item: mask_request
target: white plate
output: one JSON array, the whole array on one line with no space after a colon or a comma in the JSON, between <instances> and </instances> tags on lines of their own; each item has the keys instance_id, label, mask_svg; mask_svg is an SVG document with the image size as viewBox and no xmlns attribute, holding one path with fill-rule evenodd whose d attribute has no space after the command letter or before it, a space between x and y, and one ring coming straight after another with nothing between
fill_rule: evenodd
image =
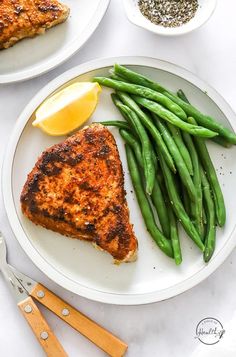
<instances>
[{"instance_id":1,"label":"white plate","mask_svg":"<svg viewBox=\"0 0 236 357\"><path fill-rule=\"evenodd\" d=\"M169 63L153 59L140 57L122 57L98 60L78 66L63 74L51 82L45 87L32 99L18 119L17 124L13 133L6 153L3 170L3 192L5 205L12 228L20 244L35 264L50 278L68 290L88 298L106 303L121 304L141 304L159 301L172 297L194 286L207 277L222 263L235 246L236 202L235 197L236 167L236 147L225 149L213 144L209 145L210 152L218 172L226 203L227 213L227 223L224 229L218 229L216 251L208 266L204 263L201 254L192 241L181 232L181 239L184 260L182 266L178 267L158 249L146 230L134 194L127 168L123 144L115 127L111 129L117 141L125 173L125 185L131 217L139 244L138 262L118 266L112 265L112 259L108 254L96 250L88 243L66 238L60 235L36 226L21 214L19 199L20 193L28 172L32 169L37 158L45 148L60 141L62 138L49 137L37 129L31 126L32 115L39 104L54 91L71 81L80 81L89 80L96 75L106 75L109 69L115 62L130 65L136 70L153 78L172 90L183 89L191 101L204 112L212 115L225 125L236 130L236 118L230 107L218 93L191 73L181 68ZM97 109L92 118L93 121L119 119L119 115L110 98L110 90L104 88Z\"/></svg>"},{"instance_id":2,"label":"white plate","mask_svg":"<svg viewBox=\"0 0 236 357\"><path fill-rule=\"evenodd\" d=\"M0 51L0 83L7 83L21 81L35 77L54 68L66 60L83 46L96 29L104 15L109 4L110 0L61 0L70 7L70 15L66 22L46 31L44 35L36 37L32 39L25 39L8 49Z\"/></svg>"}]
</instances>

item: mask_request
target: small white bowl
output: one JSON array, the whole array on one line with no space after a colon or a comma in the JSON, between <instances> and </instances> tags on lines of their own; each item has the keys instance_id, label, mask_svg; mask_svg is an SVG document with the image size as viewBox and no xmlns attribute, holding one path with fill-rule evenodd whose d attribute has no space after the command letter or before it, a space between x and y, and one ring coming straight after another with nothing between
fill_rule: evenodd
<instances>
[{"instance_id":1,"label":"small white bowl","mask_svg":"<svg viewBox=\"0 0 236 357\"><path fill-rule=\"evenodd\" d=\"M198 28L204 24L210 18L214 11L218 0L199 0L199 6L197 11L194 17L187 23L181 26L172 28L170 27L164 27L160 25L156 25L143 16L139 8L138 4L138 0L123 0L124 5L128 19L137 26L145 28L145 29L160 35L173 36L185 34L194 30Z\"/></svg>"}]
</instances>

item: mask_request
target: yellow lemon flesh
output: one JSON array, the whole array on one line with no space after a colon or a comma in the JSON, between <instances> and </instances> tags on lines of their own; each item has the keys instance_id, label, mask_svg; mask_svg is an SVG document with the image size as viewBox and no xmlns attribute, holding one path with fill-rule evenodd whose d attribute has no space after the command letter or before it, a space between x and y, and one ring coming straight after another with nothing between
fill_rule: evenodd
<instances>
[{"instance_id":1,"label":"yellow lemon flesh","mask_svg":"<svg viewBox=\"0 0 236 357\"><path fill-rule=\"evenodd\" d=\"M44 101L37 110L35 115L36 117L32 125L41 129L48 134L54 136L58 136L67 134L76 129L86 122L95 110L98 100L98 93L102 90L98 83L84 82L79 82L71 85L53 95Z\"/></svg>"}]
</instances>

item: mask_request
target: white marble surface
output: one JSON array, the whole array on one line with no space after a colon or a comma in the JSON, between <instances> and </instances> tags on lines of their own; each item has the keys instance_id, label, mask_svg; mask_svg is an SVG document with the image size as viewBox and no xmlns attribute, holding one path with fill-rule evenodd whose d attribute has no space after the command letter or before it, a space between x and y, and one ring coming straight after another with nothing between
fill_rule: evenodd
<instances>
[{"instance_id":1,"label":"white marble surface","mask_svg":"<svg viewBox=\"0 0 236 357\"><path fill-rule=\"evenodd\" d=\"M0 160L4 155L4 151L8 138L20 112L36 92L49 81L64 71L80 63L99 57L122 55L141 55L155 57L173 62L192 71L216 88L232 106L236 110L235 98L236 94L235 78L236 72L236 24L235 20L236 4L234 0L219 0L217 9L213 17L204 27L186 36L177 38L168 38L160 37L131 25L126 19L121 0L112 0L108 11L97 31L79 53L63 65L51 72L40 77L23 83L0 86ZM123 307L107 305L86 300L64 290L52 282L38 270L24 253L13 236L5 214L1 198L0 205L0 226L7 238L9 262L43 283L83 312L121 337L129 344L128 357L173 357L192 356L201 343L194 338L196 325L202 318L210 316L217 317L225 327L235 311L236 291L235 287L236 275L236 252L232 253L225 263L209 278L193 289L171 300L145 306ZM2 278L0 276L0 357L14 357L19 354L23 357L40 357L44 354L18 310L12 297ZM47 319L67 351L70 357L87 357L104 356L102 352L48 311L42 309ZM208 356L211 349L203 344L199 356ZM236 356L236 347L231 353L227 352L226 357Z\"/></svg>"}]
</instances>

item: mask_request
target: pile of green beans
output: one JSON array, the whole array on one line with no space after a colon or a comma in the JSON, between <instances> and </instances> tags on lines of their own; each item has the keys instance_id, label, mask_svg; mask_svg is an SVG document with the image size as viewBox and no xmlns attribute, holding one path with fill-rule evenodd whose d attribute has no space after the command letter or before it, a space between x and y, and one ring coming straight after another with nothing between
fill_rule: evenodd
<instances>
[{"instance_id":1,"label":"pile of green beans","mask_svg":"<svg viewBox=\"0 0 236 357\"><path fill-rule=\"evenodd\" d=\"M232 144L236 144L236 134L216 121L215 119L202 113L196 108L182 98L163 87L159 84L138 73L131 70L124 66L118 64L114 64L114 72L121 77L130 82L156 91L165 95L175 103L179 105L185 112L188 116L192 116L197 122L199 124L219 133L228 143Z\"/></svg>"},{"instance_id":2,"label":"pile of green beans","mask_svg":"<svg viewBox=\"0 0 236 357\"><path fill-rule=\"evenodd\" d=\"M119 120L100 122L104 125L118 127L120 135L125 143L127 161L131 178L146 228L160 249L169 257L173 258L176 264L180 266L182 259L181 244L179 234L179 225L181 225L189 237L203 253L204 262L208 263L214 253L216 242L216 226L223 227L226 221L226 211L223 196L216 172L207 148L206 142L207 138L226 148L236 144L236 134L224 127L213 118L202 113L191 104L181 89L175 94L148 78L123 66L115 64L110 77L95 77L93 81L116 90L111 94L113 102L123 117L124 121Z\"/></svg>"}]
</instances>

